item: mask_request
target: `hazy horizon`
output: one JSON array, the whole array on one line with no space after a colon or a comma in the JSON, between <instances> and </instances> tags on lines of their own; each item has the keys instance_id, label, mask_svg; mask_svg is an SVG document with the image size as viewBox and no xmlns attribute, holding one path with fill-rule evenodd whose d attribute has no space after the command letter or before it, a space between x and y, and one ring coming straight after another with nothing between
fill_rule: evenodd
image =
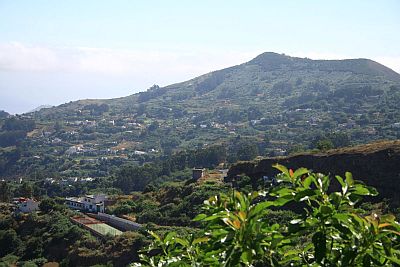
<instances>
[{"instance_id":1,"label":"hazy horizon","mask_svg":"<svg viewBox=\"0 0 400 267\"><path fill-rule=\"evenodd\" d=\"M189 3L153 1L149 2L121 1L110 2L102 1L70 1L62 3L42 0L33 2L27 1L0 1L0 109L12 113L23 113L42 105L55 105L86 98L98 99L122 97L145 90L154 84L163 86L187 80L208 72L243 63L264 52L276 52L294 56L320 59L370 58L400 73L400 52L398 48L400 37L397 33L400 25L400 2L394 0L380 1L343 1L331 2L309 1L300 3L293 1L253 1L244 3L231 1Z\"/></svg>"}]
</instances>

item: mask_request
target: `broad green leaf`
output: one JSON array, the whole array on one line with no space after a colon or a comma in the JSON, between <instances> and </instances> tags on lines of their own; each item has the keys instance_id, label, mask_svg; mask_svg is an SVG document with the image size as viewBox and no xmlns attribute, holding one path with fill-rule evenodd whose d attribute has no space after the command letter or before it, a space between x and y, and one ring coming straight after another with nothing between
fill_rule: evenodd
<instances>
[{"instance_id":1,"label":"broad green leaf","mask_svg":"<svg viewBox=\"0 0 400 267\"><path fill-rule=\"evenodd\" d=\"M323 176L322 179L322 188L324 192L327 192L330 184L330 177L326 175L327 176Z\"/></svg>"},{"instance_id":2,"label":"broad green leaf","mask_svg":"<svg viewBox=\"0 0 400 267\"><path fill-rule=\"evenodd\" d=\"M201 237L194 239L192 243L192 245L196 245L196 244L205 242L209 241L210 238L208 237Z\"/></svg>"},{"instance_id":3,"label":"broad green leaf","mask_svg":"<svg viewBox=\"0 0 400 267\"><path fill-rule=\"evenodd\" d=\"M296 170L293 175L295 178L299 177L305 174L309 173L309 170L305 168L300 168Z\"/></svg>"},{"instance_id":4,"label":"broad green leaf","mask_svg":"<svg viewBox=\"0 0 400 267\"><path fill-rule=\"evenodd\" d=\"M354 185L354 182L352 174L353 173L347 172L345 174L346 179L346 183L350 186Z\"/></svg>"},{"instance_id":5,"label":"broad green leaf","mask_svg":"<svg viewBox=\"0 0 400 267\"><path fill-rule=\"evenodd\" d=\"M279 196L281 197L287 195L292 195L295 191L293 189L286 187L277 187L277 188L272 190L271 195L274 196Z\"/></svg>"},{"instance_id":6,"label":"broad green leaf","mask_svg":"<svg viewBox=\"0 0 400 267\"><path fill-rule=\"evenodd\" d=\"M304 178L303 185L305 188L309 188L313 181L314 182L315 182L315 178L314 177L310 175L311 176L307 176L305 179Z\"/></svg>"},{"instance_id":7,"label":"broad green leaf","mask_svg":"<svg viewBox=\"0 0 400 267\"><path fill-rule=\"evenodd\" d=\"M214 214L210 216L208 216L202 219L202 221L209 221L219 218L224 217L223 214L217 214L219 213L215 214Z\"/></svg>"},{"instance_id":8,"label":"broad green leaf","mask_svg":"<svg viewBox=\"0 0 400 267\"><path fill-rule=\"evenodd\" d=\"M289 250L285 252L284 254L285 258L287 256L293 255L297 255L300 254L300 251L296 250Z\"/></svg>"},{"instance_id":9,"label":"broad green leaf","mask_svg":"<svg viewBox=\"0 0 400 267\"><path fill-rule=\"evenodd\" d=\"M208 216L205 214L199 214L192 220L195 221L200 221L206 218Z\"/></svg>"},{"instance_id":10,"label":"broad green leaf","mask_svg":"<svg viewBox=\"0 0 400 267\"><path fill-rule=\"evenodd\" d=\"M151 236L152 234L153 238L154 238L158 241L161 241L161 239L156 233L152 231L148 231L148 234L149 232Z\"/></svg>"},{"instance_id":11,"label":"broad green leaf","mask_svg":"<svg viewBox=\"0 0 400 267\"><path fill-rule=\"evenodd\" d=\"M287 196L280 197L273 201L273 205L277 207L282 206L293 200L293 196L289 195L285 195Z\"/></svg>"},{"instance_id":12,"label":"broad green leaf","mask_svg":"<svg viewBox=\"0 0 400 267\"><path fill-rule=\"evenodd\" d=\"M178 237L175 237L174 240L178 243L185 247L188 247L189 246L189 242L188 241Z\"/></svg>"},{"instance_id":13,"label":"broad green leaf","mask_svg":"<svg viewBox=\"0 0 400 267\"><path fill-rule=\"evenodd\" d=\"M346 185L346 184L341 176L337 175L335 177L338 182L339 182L342 187L345 187Z\"/></svg>"},{"instance_id":14,"label":"broad green leaf","mask_svg":"<svg viewBox=\"0 0 400 267\"><path fill-rule=\"evenodd\" d=\"M347 224L351 223L352 221L352 216L348 214L342 213L337 213L332 216L332 218L334 218L346 223Z\"/></svg>"},{"instance_id":15,"label":"broad green leaf","mask_svg":"<svg viewBox=\"0 0 400 267\"><path fill-rule=\"evenodd\" d=\"M263 211L268 208L272 206L274 202L270 201L263 201L265 202L261 202L253 206L250 210L248 214L248 217L251 218L258 215Z\"/></svg>"},{"instance_id":16,"label":"broad green leaf","mask_svg":"<svg viewBox=\"0 0 400 267\"><path fill-rule=\"evenodd\" d=\"M228 230L224 229L220 228L222 229L217 229L212 231L210 235L209 233L210 236L220 239L222 235L223 236L226 236L229 232Z\"/></svg>"},{"instance_id":17,"label":"broad green leaf","mask_svg":"<svg viewBox=\"0 0 400 267\"><path fill-rule=\"evenodd\" d=\"M270 230L273 231L278 230L280 227L280 225L276 223L270 226Z\"/></svg>"},{"instance_id":18,"label":"broad green leaf","mask_svg":"<svg viewBox=\"0 0 400 267\"><path fill-rule=\"evenodd\" d=\"M350 191L353 195L354 194L361 196L366 196L368 195L373 196L377 195L377 193L375 189L371 187L367 187L361 184L355 184L351 189L350 187Z\"/></svg>"},{"instance_id":19,"label":"broad green leaf","mask_svg":"<svg viewBox=\"0 0 400 267\"><path fill-rule=\"evenodd\" d=\"M260 194L258 191L253 191L255 192L251 192L249 195L249 198L253 200L253 199L257 198Z\"/></svg>"},{"instance_id":20,"label":"broad green leaf","mask_svg":"<svg viewBox=\"0 0 400 267\"><path fill-rule=\"evenodd\" d=\"M243 263L248 264L252 262L252 255L251 251L247 250L243 251L241 255L241 259Z\"/></svg>"},{"instance_id":21,"label":"broad green leaf","mask_svg":"<svg viewBox=\"0 0 400 267\"><path fill-rule=\"evenodd\" d=\"M303 201L307 199L312 196L316 195L315 190L311 189L306 189L304 190L303 190L297 193L296 194L294 197L295 200L298 201Z\"/></svg>"},{"instance_id":22,"label":"broad green leaf","mask_svg":"<svg viewBox=\"0 0 400 267\"><path fill-rule=\"evenodd\" d=\"M376 190L377 189L371 186L365 186L369 191L371 196L376 196L380 193Z\"/></svg>"},{"instance_id":23,"label":"broad green leaf","mask_svg":"<svg viewBox=\"0 0 400 267\"><path fill-rule=\"evenodd\" d=\"M240 205L241 209L243 209L247 208L246 199L245 201L245 196L243 196L243 194L238 191L235 191L234 194L236 199L239 200Z\"/></svg>"},{"instance_id":24,"label":"broad green leaf","mask_svg":"<svg viewBox=\"0 0 400 267\"><path fill-rule=\"evenodd\" d=\"M284 166L277 163L277 164L272 165L273 168L277 169L288 176L290 176L289 173L288 169Z\"/></svg>"},{"instance_id":25,"label":"broad green leaf","mask_svg":"<svg viewBox=\"0 0 400 267\"><path fill-rule=\"evenodd\" d=\"M176 235L176 233L174 232L170 232L165 236L164 241L166 243L172 240Z\"/></svg>"}]
</instances>

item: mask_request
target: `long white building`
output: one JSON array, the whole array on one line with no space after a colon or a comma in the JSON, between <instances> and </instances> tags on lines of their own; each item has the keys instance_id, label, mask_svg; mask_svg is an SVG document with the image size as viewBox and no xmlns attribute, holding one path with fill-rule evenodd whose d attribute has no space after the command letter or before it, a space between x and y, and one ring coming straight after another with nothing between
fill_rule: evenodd
<instances>
[{"instance_id":1,"label":"long white building","mask_svg":"<svg viewBox=\"0 0 400 267\"><path fill-rule=\"evenodd\" d=\"M104 213L105 207L104 203L106 199L106 195L86 195L83 197L72 197L66 198L66 202L65 203L68 207L72 209L85 211L89 212L93 212L97 213L98 212Z\"/></svg>"}]
</instances>

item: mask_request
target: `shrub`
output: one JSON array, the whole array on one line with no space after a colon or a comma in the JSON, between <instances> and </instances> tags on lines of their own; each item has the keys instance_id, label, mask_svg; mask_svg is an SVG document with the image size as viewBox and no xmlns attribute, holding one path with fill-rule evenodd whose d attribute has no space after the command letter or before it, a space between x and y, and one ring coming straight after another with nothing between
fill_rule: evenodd
<instances>
[{"instance_id":1,"label":"shrub","mask_svg":"<svg viewBox=\"0 0 400 267\"><path fill-rule=\"evenodd\" d=\"M399 247L400 225L391 214L382 215L372 214L365 216L355 205L365 196L378 195L375 189L353 180L351 173L346 172L345 177L335 176L335 181L341 186L339 191L332 190L330 177L304 168L292 171L281 165L274 165L281 172L277 177L279 184L266 192L253 192L246 195L234 190L230 195L213 196L203 205L204 213L197 216L194 220L203 223L205 229L198 234L180 238L174 231L161 237L151 231L155 241L148 248L148 253L142 255L142 263L135 266L286 266L367 266L400 264L400 252ZM272 223L267 219L271 208L287 207L289 204L305 208L302 214L294 214L294 219L285 224Z\"/></svg>"}]
</instances>

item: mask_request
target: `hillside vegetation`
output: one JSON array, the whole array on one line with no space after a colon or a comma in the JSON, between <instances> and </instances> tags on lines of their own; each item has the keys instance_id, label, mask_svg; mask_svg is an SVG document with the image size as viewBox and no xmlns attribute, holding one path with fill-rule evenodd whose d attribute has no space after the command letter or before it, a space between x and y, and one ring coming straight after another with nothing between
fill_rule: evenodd
<instances>
[{"instance_id":1,"label":"hillside vegetation","mask_svg":"<svg viewBox=\"0 0 400 267\"><path fill-rule=\"evenodd\" d=\"M232 163L238 160L248 160L258 156L276 156L314 148L325 149L369 142L380 139L397 139L400 135L400 112L398 105L400 98L400 75L379 63L366 59L334 60L313 60L305 58L297 58L274 53L264 53L246 63L206 74L188 81L164 87L154 85L146 91L121 98L106 100L82 100L44 109L17 117L1 119L0 146L0 176L33 175L37 177L69 176L90 177L106 177L113 173L113 168L129 163L140 165L146 162L152 162L178 152L187 150L200 151L214 145L226 146L226 161Z\"/></svg>"}]
</instances>

